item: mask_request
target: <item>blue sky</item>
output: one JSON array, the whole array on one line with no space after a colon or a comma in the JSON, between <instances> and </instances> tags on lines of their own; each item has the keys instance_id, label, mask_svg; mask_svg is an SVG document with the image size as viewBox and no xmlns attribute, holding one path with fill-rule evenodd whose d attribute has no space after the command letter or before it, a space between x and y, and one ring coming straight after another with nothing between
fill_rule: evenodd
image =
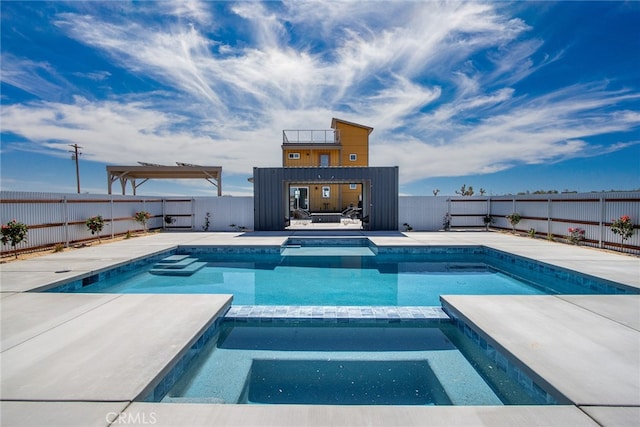
<instances>
[{"instance_id":1,"label":"blue sky","mask_svg":"<svg viewBox=\"0 0 640 427\"><path fill-rule=\"evenodd\" d=\"M375 128L370 138L370 165L400 167L401 195L453 194L463 183L496 195L538 190L579 191L640 189L640 2L444 2L398 1L184 2L41 2L1 1L1 186L3 190L76 192L76 177L69 144L81 145L80 170L82 192L107 193L106 165L127 165L142 161L170 165L182 162L223 167L223 194L252 196L252 167L281 167L282 129L328 129L333 116ZM206 180L148 181L138 189L138 194L207 196L216 192Z\"/></svg>"}]
</instances>

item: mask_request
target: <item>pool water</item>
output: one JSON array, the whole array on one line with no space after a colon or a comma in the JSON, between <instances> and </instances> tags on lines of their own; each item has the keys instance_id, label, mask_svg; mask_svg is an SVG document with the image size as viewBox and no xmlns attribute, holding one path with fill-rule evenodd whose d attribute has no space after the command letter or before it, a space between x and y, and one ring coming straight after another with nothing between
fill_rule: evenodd
<instances>
[{"instance_id":1,"label":"pool water","mask_svg":"<svg viewBox=\"0 0 640 427\"><path fill-rule=\"evenodd\" d=\"M211 341L164 398L163 402L193 402L263 404L395 405L490 405L539 403L498 369L491 369L491 362L474 356L470 360L453 342L466 339L451 325L427 326L387 325L383 327L368 325L328 326L289 324L236 324L224 322L219 338ZM491 377L482 376L474 366L484 363L484 371L495 372Z\"/></svg>"},{"instance_id":2,"label":"pool water","mask_svg":"<svg viewBox=\"0 0 640 427\"><path fill-rule=\"evenodd\" d=\"M506 295L573 294L597 293L602 291L559 277L545 275L528 268L521 268L516 277L506 271L512 265L505 261L497 268L488 263L482 255L475 254L439 255L361 255L362 248L357 248L357 255L335 255L331 248L322 248L312 256L301 253L291 256L276 254L235 253L170 255L154 263L83 286L79 286L73 291L87 293L181 293L234 294L234 305L317 305L382 306L440 306L439 295ZM346 248L337 248L343 253Z\"/></svg>"}]
</instances>

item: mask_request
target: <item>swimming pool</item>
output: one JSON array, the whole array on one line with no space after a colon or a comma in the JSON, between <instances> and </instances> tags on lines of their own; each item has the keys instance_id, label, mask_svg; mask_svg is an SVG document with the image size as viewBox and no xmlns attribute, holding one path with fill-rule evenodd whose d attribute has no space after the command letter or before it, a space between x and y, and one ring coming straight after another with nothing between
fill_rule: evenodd
<instances>
[{"instance_id":1,"label":"swimming pool","mask_svg":"<svg viewBox=\"0 0 640 427\"><path fill-rule=\"evenodd\" d=\"M234 305L222 320L222 331L206 332L214 338L188 353L190 359L173 367L148 397L147 401L267 404L364 404L449 405L554 404L563 399L533 382L517 362L502 354L468 325L449 319L445 313L425 314L419 323L411 310L440 309L439 294L590 294L638 293L635 289L481 246L394 246L378 247L367 241L332 243L321 239L311 245L290 240L278 247L183 246L121 268L91 275L56 290L76 292L207 293L233 293ZM355 307L363 310L352 318L351 310ZM418 327L406 325L417 321Z\"/></svg>"},{"instance_id":2,"label":"swimming pool","mask_svg":"<svg viewBox=\"0 0 640 427\"><path fill-rule=\"evenodd\" d=\"M597 294L638 293L638 290L483 247L377 247L365 239L348 239L338 240L314 239L310 241L289 239L282 247L241 248L205 247L183 247L127 269L95 275L54 290L65 292L100 293L213 293L234 295L234 305L375 306L440 306L439 295L473 294L482 295Z\"/></svg>"},{"instance_id":3,"label":"swimming pool","mask_svg":"<svg viewBox=\"0 0 640 427\"><path fill-rule=\"evenodd\" d=\"M470 405L549 404L548 398L531 395L490 360L464 343L466 338L452 325L371 325L265 324L223 322L218 340L213 338L164 397L163 402L267 404L392 405Z\"/></svg>"}]
</instances>

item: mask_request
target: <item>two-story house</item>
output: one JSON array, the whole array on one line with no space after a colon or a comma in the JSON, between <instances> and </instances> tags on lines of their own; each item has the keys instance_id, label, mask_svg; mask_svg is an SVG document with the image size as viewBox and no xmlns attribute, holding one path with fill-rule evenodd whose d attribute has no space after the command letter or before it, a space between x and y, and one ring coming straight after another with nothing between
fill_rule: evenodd
<instances>
[{"instance_id":1,"label":"two-story house","mask_svg":"<svg viewBox=\"0 0 640 427\"><path fill-rule=\"evenodd\" d=\"M284 168L293 167L369 167L369 136L374 128L334 118L331 123L331 129L323 130L283 130L282 163ZM362 183L331 183L330 170L326 177L326 182L297 182L289 184L290 211L296 216L296 212L305 211L312 213L333 212L342 212L351 207L359 208L362 202Z\"/></svg>"}]
</instances>

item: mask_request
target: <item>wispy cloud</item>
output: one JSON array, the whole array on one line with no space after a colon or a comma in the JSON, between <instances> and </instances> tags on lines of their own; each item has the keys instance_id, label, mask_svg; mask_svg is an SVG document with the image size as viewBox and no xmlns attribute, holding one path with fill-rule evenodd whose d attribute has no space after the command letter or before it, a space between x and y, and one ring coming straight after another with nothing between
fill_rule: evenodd
<instances>
[{"instance_id":1,"label":"wispy cloud","mask_svg":"<svg viewBox=\"0 0 640 427\"><path fill-rule=\"evenodd\" d=\"M540 163L592 153L589 137L608 132L625 132L639 127L640 117L624 105L640 96L630 90L611 91L599 84L580 84L540 94L523 93L516 85L544 67L562 59L563 52L541 52L545 41L527 35L531 27L501 4L466 2L378 2L366 5L353 1L264 3L244 2L217 5L226 10L213 12L209 2L153 2L154 7L129 7L126 14L92 12L91 2L74 12L58 13L54 22L65 35L109 57L115 67L156 84L152 90L95 100L78 96L72 85L46 63L3 55L2 81L43 99L2 107L3 129L55 150L66 151L68 143L84 144L86 158L107 163L128 163L139 160L170 164L175 160L197 163L222 164L227 174L250 174L252 166L277 166L280 162L280 130L287 128L326 128L334 115L376 128L372 136L372 162L378 165L399 165L404 183L429 177L489 173L521 163ZM109 71L97 70L80 78L109 77ZM236 38L228 38L228 27L237 30ZM608 150L626 147L624 141ZM60 90L68 97L55 98Z\"/></svg>"},{"instance_id":2,"label":"wispy cloud","mask_svg":"<svg viewBox=\"0 0 640 427\"><path fill-rule=\"evenodd\" d=\"M3 53L0 62L2 66L1 80L6 83L42 99L51 100L63 100L64 94L77 90L72 83L62 76L48 63L44 61L36 61L26 58L18 57L9 53Z\"/></svg>"},{"instance_id":3,"label":"wispy cloud","mask_svg":"<svg viewBox=\"0 0 640 427\"><path fill-rule=\"evenodd\" d=\"M510 91L497 96L492 100L501 102L481 101L465 103L458 101L440 108L446 111L440 115L440 110L425 118L427 124L421 127L424 131L422 139L415 138L406 141L396 140L393 144L377 146L375 162L394 160L403 164L401 171L404 180L410 181L417 176L459 176L500 171L518 164L533 164L575 157L598 155L627 147L633 144L615 144L605 148L592 146L583 138L602 134L627 131L640 126L640 115L630 111L607 112L605 107L640 98L640 94L604 90L590 85L577 85L537 97L511 102ZM494 104L491 113L487 118L469 123L467 119L472 104L481 108ZM467 106L463 117L456 117L456 108ZM393 141L393 131L387 136Z\"/></svg>"}]
</instances>

